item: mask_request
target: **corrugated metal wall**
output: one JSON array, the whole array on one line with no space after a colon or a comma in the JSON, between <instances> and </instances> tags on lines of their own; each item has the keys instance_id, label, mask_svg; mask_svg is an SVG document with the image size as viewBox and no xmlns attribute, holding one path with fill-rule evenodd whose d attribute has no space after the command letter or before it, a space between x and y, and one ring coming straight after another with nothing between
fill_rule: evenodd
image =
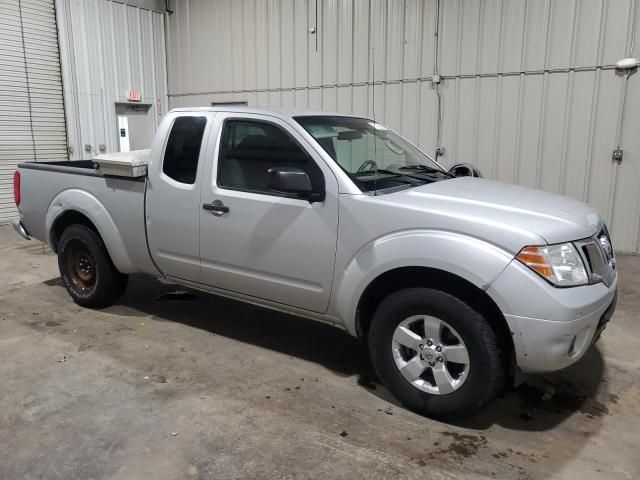
<instances>
[{"instance_id":1,"label":"corrugated metal wall","mask_svg":"<svg viewBox=\"0 0 640 480\"><path fill-rule=\"evenodd\" d=\"M70 159L89 159L100 153L100 145L104 145L106 152L118 151L115 103L127 103L127 90L136 89L141 93L141 103L150 104L157 124L167 109L166 61L164 27L164 14L112 1L102 0L56 0L61 55L70 152Z\"/></svg>"},{"instance_id":2,"label":"corrugated metal wall","mask_svg":"<svg viewBox=\"0 0 640 480\"><path fill-rule=\"evenodd\" d=\"M26 161L40 161L66 159L67 147L59 55L53 0L3 0L0 4L0 224L7 223L18 216L13 197L13 174L18 163Z\"/></svg>"},{"instance_id":3,"label":"corrugated metal wall","mask_svg":"<svg viewBox=\"0 0 640 480\"><path fill-rule=\"evenodd\" d=\"M440 4L438 70L442 77L441 145L445 148L443 164L470 160L488 177L563 193L596 206L607 218L618 250L639 251L640 206L640 80L637 71L629 78L624 121L620 123L625 78L613 68L616 61L633 54L633 33L640 42L638 0L443 0ZM208 105L212 102L246 100L251 105L322 109L368 115L376 118L401 132L431 154L437 145L438 116L437 97L430 78L434 74L436 0L220 0L171 2L175 12L168 20L168 43L170 106ZM610 160L620 127L624 160L619 164Z\"/></svg>"}]
</instances>

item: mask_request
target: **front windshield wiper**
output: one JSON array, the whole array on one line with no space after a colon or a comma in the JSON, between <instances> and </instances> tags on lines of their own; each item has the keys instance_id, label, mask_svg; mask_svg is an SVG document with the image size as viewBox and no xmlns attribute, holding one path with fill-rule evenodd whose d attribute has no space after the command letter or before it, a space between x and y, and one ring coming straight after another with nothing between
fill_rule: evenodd
<instances>
[{"instance_id":1,"label":"front windshield wiper","mask_svg":"<svg viewBox=\"0 0 640 480\"><path fill-rule=\"evenodd\" d=\"M414 186L420 185L428 182L428 179L423 176L418 176L414 174L400 173L389 170L383 169L379 169L375 170L372 170L357 172L353 174L356 178L360 178L365 173L370 174L375 177L375 173L381 173L385 175L385 179L392 178L397 181L413 185ZM368 181L372 181L369 178Z\"/></svg>"},{"instance_id":2,"label":"front windshield wiper","mask_svg":"<svg viewBox=\"0 0 640 480\"><path fill-rule=\"evenodd\" d=\"M375 175L377 173L382 173L387 175L391 175L395 177L398 177L403 175L400 173L384 169L374 169L370 170L356 172L352 174L357 177L362 176L365 174L371 175Z\"/></svg>"},{"instance_id":3,"label":"front windshield wiper","mask_svg":"<svg viewBox=\"0 0 640 480\"><path fill-rule=\"evenodd\" d=\"M397 181L413 185L417 185L422 184L427 182L426 178L408 174L404 173L400 173L384 169L379 169L375 170L371 170L352 173L357 180L365 174L367 174L374 178L367 179L367 181L375 181L376 179L375 175L378 173L384 174L384 178L387 179L392 178Z\"/></svg>"},{"instance_id":4,"label":"front windshield wiper","mask_svg":"<svg viewBox=\"0 0 640 480\"><path fill-rule=\"evenodd\" d=\"M448 172L435 168L420 164L410 165L404 166L399 168L399 170L413 170L421 172L437 173L449 176L453 178L454 176Z\"/></svg>"}]
</instances>

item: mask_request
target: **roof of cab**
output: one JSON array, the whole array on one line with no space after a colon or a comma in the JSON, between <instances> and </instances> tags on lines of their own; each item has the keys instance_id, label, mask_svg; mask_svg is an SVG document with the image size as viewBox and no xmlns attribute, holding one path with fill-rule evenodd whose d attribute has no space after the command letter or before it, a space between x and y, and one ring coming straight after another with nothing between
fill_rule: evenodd
<instances>
[{"instance_id":1,"label":"roof of cab","mask_svg":"<svg viewBox=\"0 0 640 480\"><path fill-rule=\"evenodd\" d=\"M357 115L350 115L333 112L291 109L282 109L263 107L225 106L219 106L215 107L181 107L172 109L171 112L226 112L249 113L273 116L284 119L299 116L333 116L360 117Z\"/></svg>"}]
</instances>

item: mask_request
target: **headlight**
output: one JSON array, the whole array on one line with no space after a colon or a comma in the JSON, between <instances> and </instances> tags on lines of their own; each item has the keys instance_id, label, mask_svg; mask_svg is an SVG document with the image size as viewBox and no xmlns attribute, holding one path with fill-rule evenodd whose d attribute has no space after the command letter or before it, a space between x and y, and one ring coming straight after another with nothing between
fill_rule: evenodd
<instances>
[{"instance_id":1,"label":"headlight","mask_svg":"<svg viewBox=\"0 0 640 480\"><path fill-rule=\"evenodd\" d=\"M583 262L576 248L570 243L545 246L531 246L523 248L516 257L521 262L554 285L559 286L572 286L585 285L589 283L588 275Z\"/></svg>"}]
</instances>

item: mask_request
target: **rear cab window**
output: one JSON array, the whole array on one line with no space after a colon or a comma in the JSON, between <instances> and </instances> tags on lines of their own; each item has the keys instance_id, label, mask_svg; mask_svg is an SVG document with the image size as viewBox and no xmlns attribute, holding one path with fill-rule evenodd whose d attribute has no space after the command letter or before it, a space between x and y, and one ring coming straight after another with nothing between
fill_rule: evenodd
<instances>
[{"instance_id":1,"label":"rear cab window","mask_svg":"<svg viewBox=\"0 0 640 480\"><path fill-rule=\"evenodd\" d=\"M195 183L201 146L204 132L207 120L205 116L182 116L175 119L168 138L165 150L162 169L163 173L177 182L190 185Z\"/></svg>"}]
</instances>

